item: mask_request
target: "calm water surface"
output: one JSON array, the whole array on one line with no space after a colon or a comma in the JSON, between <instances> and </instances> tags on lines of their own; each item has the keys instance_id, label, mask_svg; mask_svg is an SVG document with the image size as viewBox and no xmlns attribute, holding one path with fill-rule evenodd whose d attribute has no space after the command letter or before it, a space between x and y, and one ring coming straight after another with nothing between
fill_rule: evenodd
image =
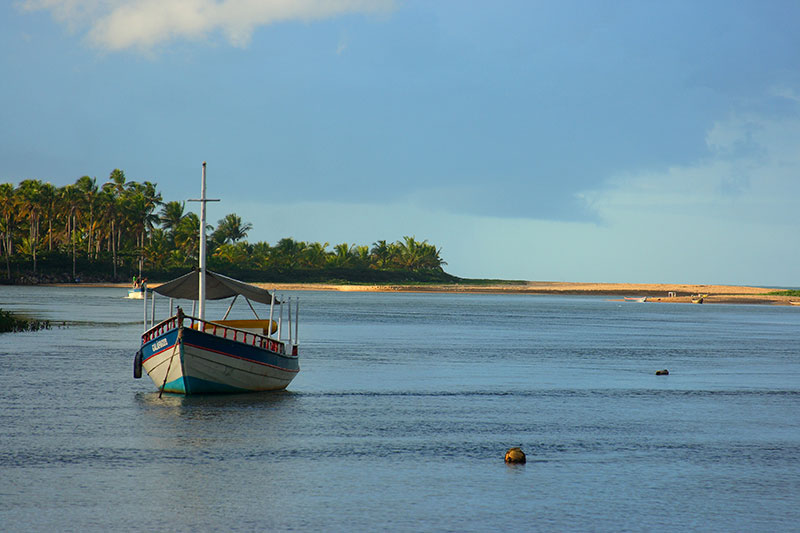
<instances>
[{"instance_id":1,"label":"calm water surface","mask_svg":"<svg viewBox=\"0 0 800 533\"><path fill-rule=\"evenodd\" d=\"M0 335L0 523L2 531L267 531L523 531L528 530L673 531L678 530L797 531L800 520L800 307L622 303L601 298L570 297L307 292L301 295L301 372L285 393L208 397L159 397L150 379L132 380L132 360L142 328L142 302L125 300L125 289L0 287L0 308L27 312L67 325L43 332ZM502 455L510 446L522 446L530 459L525 466L505 466ZM225 305L213 304L208 316L220 316ZM670 376L653 375L660 368L669 368Z\"/></svg>"}]
</instances>

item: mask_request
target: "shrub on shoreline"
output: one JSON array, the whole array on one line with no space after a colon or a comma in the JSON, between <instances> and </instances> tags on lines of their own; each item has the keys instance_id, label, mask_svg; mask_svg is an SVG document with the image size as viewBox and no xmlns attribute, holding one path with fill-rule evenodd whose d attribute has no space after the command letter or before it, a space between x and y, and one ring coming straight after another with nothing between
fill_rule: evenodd
<instances>
[{"instance_id":1,"label":"shrub on shoreline","mask_svg":"<svg viewBox=\"0 0 800 533\"><path fill-rule=\"evenodd\" d=\"M775 291L767 293L770 295L788 296L791 297L800 297L800 290L783 290L781 291Z\"/></svg>"},{"instance_id":2,"label":"shrub on shoreline","mask_svg":"<svg viewBox=\"0 0 800 533\"><path fill-rule=\"evenodd\" d=\"M37 331L41 329L50 329L51 326L49 321L45 320L30 319L18 317L11 312L0 309L0 333L5 332Z\"/></svg>"}]
</instances>

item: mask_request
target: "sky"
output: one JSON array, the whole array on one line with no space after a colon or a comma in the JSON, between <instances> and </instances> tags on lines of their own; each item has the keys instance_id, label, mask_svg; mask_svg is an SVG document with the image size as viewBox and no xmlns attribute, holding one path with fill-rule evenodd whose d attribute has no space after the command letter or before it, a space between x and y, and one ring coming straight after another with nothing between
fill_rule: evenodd
<instances>
[{"instance_id":1,"label":"sky","mask_svg":"<svg viewBox=\"0 0 800 533\"><path fill-rule=\"evenodd\" d=\"M129 180L156 182L166 201L198 198L202 161L208 161L208 195L223 202L208 205L211 224L233 212L254 226L247 240L274 243L284 237L313 242L364 244L412 236L439 246L448 272L461 277L550 281L725 284L800 287L800 1L691 1L245 0L13 0L0 4L0 183L40 179L62 187L87 174L104 183L113 169L122 169Z\"/></svg>"}]
</instances>

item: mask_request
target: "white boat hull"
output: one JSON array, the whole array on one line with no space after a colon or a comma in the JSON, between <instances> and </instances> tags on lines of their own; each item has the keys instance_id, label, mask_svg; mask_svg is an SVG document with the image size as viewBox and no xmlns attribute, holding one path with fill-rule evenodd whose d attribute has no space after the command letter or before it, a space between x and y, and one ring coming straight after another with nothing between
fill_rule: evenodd
<instances>
[{"instance_id":1,"label":"white boat hull","mask_svg":"<svg viewBox=\"0 0 800 533\"><path fill-rule=\"evenodd\" d=\"M135 288L137 289L129 289L127 297L129 299L137 299L139 300L144 299L145 289L149 295L152 293L152 289Z\"/></svg>"},{"instance_id":2,"label":"white boat hull","mask_svg":"<svg viewBox=\"0 0 800 533\"><path fill-rule=\"evenodd\" d=\"M298 356L284 353L284 344L242 331L237 332L240 340L234 340L184 327L172 329L159 336L153 336L142 345L142 367L162 392L189 394L228 393L281 390L286 388L299 371Z\"/></svg>"}]
</instances>

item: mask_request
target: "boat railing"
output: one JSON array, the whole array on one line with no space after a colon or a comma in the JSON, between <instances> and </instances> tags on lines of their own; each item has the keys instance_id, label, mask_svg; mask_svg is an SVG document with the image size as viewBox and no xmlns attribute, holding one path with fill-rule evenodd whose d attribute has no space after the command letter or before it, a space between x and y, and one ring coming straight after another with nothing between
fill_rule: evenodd
<instances>
[{"instance_id":1,"label":"boat railing","mask_svg":"<svg viewBox=\"0 0 800 533\"><path fill-rule=\"evenodd\" d=\"M142 335L143 344L182 326L205 332L220 337L286 355L286 347L283 341L259 334L187 315L175 315L154 326ZM292 355L297 356L297 345L292 345Z\"/></svg>"},{"instance_id":2,"label":"boat railing","mask_svg":"<svg viewBox=\"0 0 800 533\"><path fill-rule=\"evenodd\" d=\"M178 316L176 315L166 319L147 330L142 336L142 344L146 343L178 327Z\"/></svg>"}]
</instances>

